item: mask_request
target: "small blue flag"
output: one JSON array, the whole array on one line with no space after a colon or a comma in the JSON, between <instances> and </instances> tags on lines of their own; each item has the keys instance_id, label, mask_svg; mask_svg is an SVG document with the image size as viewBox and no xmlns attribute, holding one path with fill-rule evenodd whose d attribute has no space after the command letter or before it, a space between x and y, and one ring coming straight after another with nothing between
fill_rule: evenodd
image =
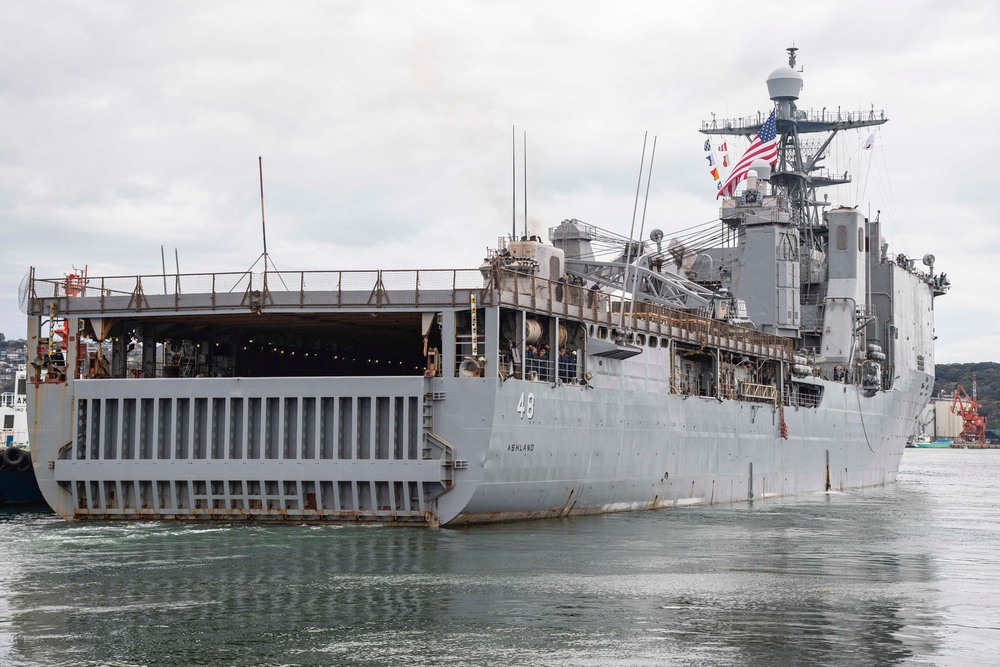
<instances>
[{"instance_id":1,"label":"small blue flag","mask_svg":"<svg viewBox=\"0 0 1000 667\"><path fill-rule=\"evenodd\" d=\"M711 151L711 144L709 139L706 139L704 145L704 150L707 151Z\"/></svg>"}]
</instances>

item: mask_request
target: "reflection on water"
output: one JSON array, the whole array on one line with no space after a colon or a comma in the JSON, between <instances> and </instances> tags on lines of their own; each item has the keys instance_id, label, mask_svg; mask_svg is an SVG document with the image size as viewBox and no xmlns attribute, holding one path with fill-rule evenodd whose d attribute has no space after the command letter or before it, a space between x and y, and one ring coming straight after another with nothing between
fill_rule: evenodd
<instances>
[{"instance_id":1,"label":"reflection on water","mask_svg":"<svg viewBox=\"0 0 1000 667\"><path fill-rule=\"evenodd\" d=\"M72 525L42 513L0 512L0 557L8 566L0 583L0 665L270 665L277 664L428 665L451 664L504 665L990 664L998 641L1000 522L1000 451L916 450L905 455L900 483L884 489L731 505L431 531L409 528L130 524Z\"/></svg>"}]
</instances>

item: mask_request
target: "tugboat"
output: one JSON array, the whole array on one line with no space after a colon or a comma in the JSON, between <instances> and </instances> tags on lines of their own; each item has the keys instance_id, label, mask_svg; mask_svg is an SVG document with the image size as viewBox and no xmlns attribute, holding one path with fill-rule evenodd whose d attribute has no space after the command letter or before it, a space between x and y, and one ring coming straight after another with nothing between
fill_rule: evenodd
<instances>
[{"instance_id":1,"label":"tugboat","mask_svg":"<svg viewBox=\"0 0 1000 667\"><path fill-rule=\"evenodd\" d=\"M0 506L19 504L42 504L44 501L36 479L28 444L28 433L26 413L26 372L22 367L16 375L14 392L4 392L0 397L0 466Z\"/></svg>"}]
</instances>

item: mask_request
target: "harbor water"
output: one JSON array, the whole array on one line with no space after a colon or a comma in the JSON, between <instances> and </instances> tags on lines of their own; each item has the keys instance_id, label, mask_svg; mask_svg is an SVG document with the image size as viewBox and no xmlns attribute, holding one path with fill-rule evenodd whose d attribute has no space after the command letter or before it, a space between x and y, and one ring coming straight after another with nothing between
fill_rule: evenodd
<instances>
[{"instance_id":1,"label":"harbor water","mask_svg":"<svg viewBox=\"0 0 1000 667\"><path fill-rule=\"evenodd\" d=\"M1000 642L1000 450L906 450L898 483L883 488L723 505L439 530L301 525L72 524L37 510L0 510L0 666L111 665L997 665Z\"/></svg>"}]
</instances>

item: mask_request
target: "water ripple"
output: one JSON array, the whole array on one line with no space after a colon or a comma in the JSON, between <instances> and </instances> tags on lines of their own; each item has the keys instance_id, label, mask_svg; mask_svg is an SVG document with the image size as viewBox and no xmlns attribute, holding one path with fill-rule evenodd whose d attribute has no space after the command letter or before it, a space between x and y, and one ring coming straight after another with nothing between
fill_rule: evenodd
<instances>
[{"instance_id":1,"label":"water ripple","mask_svg":"<svg viewBox=\"0 0 1000 667\"><path fill-rule=\"evenodd\" d=\"M742 504L442 530L210 524L68 524L45 513L0 511L0 558L7 566L0 584L0 665L15 667L82 665L446 665L785 665L992 664L1000 637L1000 555L1000 452L914 450L905 454L899 482L891 487Z\"/></svg>"}]
</instances>

